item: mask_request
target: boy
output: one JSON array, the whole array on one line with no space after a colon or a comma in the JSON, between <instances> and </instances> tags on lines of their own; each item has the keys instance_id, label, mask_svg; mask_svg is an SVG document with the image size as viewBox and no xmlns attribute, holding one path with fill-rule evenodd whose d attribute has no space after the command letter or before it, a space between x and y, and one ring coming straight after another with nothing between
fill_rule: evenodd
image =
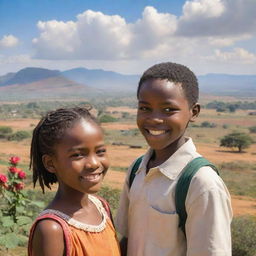
<instances>
[{"instance_id":1,"label":"boy","mask_svg":"<svg viewBox=\"0 0 256 256\"><path fill-rule=\"evenodd\" d=\"M224 183L215 171L209 166L201 167L192 178L186 198L185 205L187 216L184 232L179 226L179 216L176 211L175 198L175 187L184 167L192 160L201 156L197 152L192 140L184 135L189 122L194 122L200 111L200 106L198 102L198 84L195 75L185 66L169 62L155 65L145 71L139 82L137 93L138 102L137 119L137 124L142 134L145 138L150 148L143 157L131 187L129 183L129 178L133 165L129 168L128 173L121 197L120 206L117 214L116 225L118 232L123 236L121 244L123 255L136 256L231 256L231 242L230 225L232 218L231 202L229 193Z\"/></svg>"}]
</instances>

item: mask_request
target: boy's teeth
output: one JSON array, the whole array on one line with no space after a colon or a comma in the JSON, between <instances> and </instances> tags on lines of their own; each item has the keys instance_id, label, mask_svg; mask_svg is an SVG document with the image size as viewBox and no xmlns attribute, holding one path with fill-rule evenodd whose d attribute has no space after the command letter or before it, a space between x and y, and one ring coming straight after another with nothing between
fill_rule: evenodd
<instances>
[{"instance_id":1,"label":"boy's teeth","mask_svg":"<svg viewBox=\"0 0 256 256\"><path fill-rule=\"evenodd\" d=\"M149 133L152 135L160 135L165 133L165 130L159 130L157 131L153 130L149 130Z\"/></svg>"}]
</instances>

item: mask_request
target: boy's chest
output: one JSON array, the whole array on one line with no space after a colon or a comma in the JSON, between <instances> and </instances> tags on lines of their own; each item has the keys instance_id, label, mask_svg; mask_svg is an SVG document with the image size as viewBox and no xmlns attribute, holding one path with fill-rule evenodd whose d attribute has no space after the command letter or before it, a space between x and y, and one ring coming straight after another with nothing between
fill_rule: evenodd
<instances>
[{"instance_id":1,"label":"boy's chest","mask_svg":"<svg viewBox=\"0 0 256 256\"><path fill-rule=\"evenodd\" d=\"M129 193L130 197L130 202L129 206L131 211L139 211L151 208L163 213L167 213L172 214L176 212L174 197L175 195L175 189L176 181L171 180L156 169L152 170L146 175L143 170L138 173L135 178Z\"/></svg>"}]
</instances>

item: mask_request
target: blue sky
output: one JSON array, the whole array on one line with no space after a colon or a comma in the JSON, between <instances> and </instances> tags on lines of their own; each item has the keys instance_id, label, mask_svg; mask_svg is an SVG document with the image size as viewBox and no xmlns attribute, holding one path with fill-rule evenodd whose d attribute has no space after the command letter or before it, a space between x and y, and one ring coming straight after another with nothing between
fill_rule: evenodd
<instances>
[{"instance_id":1,"label":"blue sky","mask_svg":"<svg viewBox=\"0 0 256 256\"><path fill-rule=\"evenodd\" d=\"M164 61L171 61L187 65L197 74L214 73L245 74L256 74L256 0L191 0L187 1L175 0L54 0L0 0L0 75L16 71L29 66L63 70L78 67L97 68L130 74L139 74L151 65Z\"/></svg>"}]
</instances>

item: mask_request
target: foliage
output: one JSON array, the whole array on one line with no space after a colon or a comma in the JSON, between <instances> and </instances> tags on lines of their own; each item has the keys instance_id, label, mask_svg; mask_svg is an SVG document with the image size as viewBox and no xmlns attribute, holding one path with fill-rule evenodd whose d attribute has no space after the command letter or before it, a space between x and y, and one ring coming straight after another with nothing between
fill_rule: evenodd
<instances>
[{"instance_id":1,"label":"foliage","mask_svg":"<svg viewBox=\"0 0 256 256\"><path fill-rule=\"evenodd\" d=\"M118 121L118 119L109 115L105 114L101 116L100 115L99 120L101 123L114 122Z\"/></svg>"},{"instance_id":2,"label":"foliage","mask_svg":"<svg viewBox=\"0 0 256 256\"><path fill-rule=\"evenodd\" d=\"M99 192L98 194L104 198L110 204L111 210L114 216L118 207L120 194L120 190L119 189L115 189L105 186L103 186Z\"/></svg>"},{"instance_id":3,"label":"foliage","mask_svg":"<svg viewBox=\"0 0 256 256\"><path fill-rule=\"evenodd\" d=\"M37 204L37 202L32 202L28 199L26 194L23 190L25 185L23 181L26 177L26 173L19 168L17 166L20 160L20 158L16 156L10 157L7 177L5 174L0 174L0 194L3 200L1 201L0 210L0 221L1 225L0 238L0 245L4 246L7 249L14 248L17 246L25 245L27 241L28 232L28 225L30 225L32 221L31 217L26 214L26 217L24 214L26 207Z\"/></svg>"},{"instance_id":4,"label":"foliage","mask_svg":"<svg viewBox=\"0 0 256 256\"><path fill-rule=\"evenodd\" d=\"M252 138L248 135L244 133L238 132L233 132L221 138L220 142L220 146L231 148L238 148L238 152L242 152L242 150L249 147L253 142Z\"/></svg>"},{"instance_id":5,"label":"foliage","mask_svg":"<svg viewBox=\"0 0 256 256\"><path fill-rule=\"evenodd\" d=\"M240 217L234 218L234 219L232 223L232 256L255 256L256 254L256 222L255 218L243 216L244 217Z\"/></svg>"},{"instance_id":6,"label":"foliage","mask_svg":"<svg viewBox=\"0 0 256 256\"><path fill-rule=\"evenodd\" d=\"M13 141L20 141L31 137L31 133L27 131L21 130L22 131L18 131L14 133L9 136L8 135L8 140Z\"/></svg>"},{"instance_id":7,"label":"foliage","mask_svg":"<svg viewBox=\"0 0 256 256\"><path fill-rule=\"evenodd\" d=\"M251 110L256 109L256 101L252 102L245 101L243 102L240 101L236 102L230 102L212 101L214 102L210 102L204 106L208 109L216 109L217 112L222 112L226 111L233 112L238 109L247 110Z\"/></svg>"},{"instance_id":8,"label":"foliage","mask_svg":"<svg viewBox=\"0 0 256 256\"><path fill-rule=\"evenodd\" d=\"M8 137L12 132L13 131L11 127L7 126L0 126L0 139L2 138L6 138L4 139L8 138Z\"/></svg>"},{"instance_id":9,"label":"foliage","mask_svg":"<svg viewBox=\"0 0 256 256\"><path fill-rule=\"evenodd\" d=\"M201 123L201 127L211 128L215 128L217 125L215 123L211 123L207 121L205 121Z\"/></svg>"},{"instance_id":10,"label":"foliage","mask_svg":"<svg viewBox=\"0 0 256 256\"><path fill-rule=\"evenodd\" d=\"M251 126L253 127L249 127L249 131L252 133L256 133L256 126Z\"/></svg>"}]
</instances>

